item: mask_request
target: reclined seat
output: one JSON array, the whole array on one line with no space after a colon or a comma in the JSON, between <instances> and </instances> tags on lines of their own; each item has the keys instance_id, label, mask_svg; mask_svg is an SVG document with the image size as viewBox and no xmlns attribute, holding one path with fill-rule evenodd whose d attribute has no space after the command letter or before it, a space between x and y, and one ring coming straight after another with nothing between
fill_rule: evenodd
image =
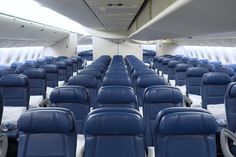
<instances>
[{"instance_id":1,"label":"reclined seat","mask_svg":"<svg viewBox=\"0 0 236 157\"><path fill-rule=\"evenodd\" d=\"M143 110L143 118L145 126L145 141L146 147L154 146L154 140L153 142L154 137L153 134L155 123L156 117L161 110L172 107L183 107L183 98L182 94L178 88L173 87L165 85L161 85L159 86L153 86L146 88L145 93L144 91Z\"/></svg>"},{"instance_id":2,"label":"reclined seat","mask_svg":"<svg viewBox=\"0 0 236 157\"><path fill-rule=\"evenodd\" d=\"M161 111L157 117L155 127L155 156L162 157L216 157L216 142L215 137L217 130L217 124L215 118L211 114L204 110L188 108L172 108L166 109Z\"/></svg>"},{"instance_id":3,"label":"reclined seat","mask_svg":"<svg viewBox=\"0 0 236 157\"><path fill-rule=\"evenodd\" d=\"M133 109L123 108L103 108L97 109L92 111L89 115L85 124L86 141L85 142L85 157L145 157L145 152L143 134L143 127L142 118L138 111Z\"/></svg>"},{"instance_id":4,"label":"reclined seat","mask_svg":"<svg viewBox=\"0 0 236 157\"><path fill-rule=\"evenodd\" d=\"M23 75L27 76L28 78L30 89L30 97L29 106L30 108L39 107L40 103L43 102L44 99L46 99L46 89L47 87L46 74L45 70L38 68L29 68L25 70L24 69Z\"/></svg>"},{"instance_id":5,"label":"reclined seat","mask_svg":"<svg viewBox=\"0 0 236 157\"><path fill-rule=\"evenodd\" d=\"M42 65L40 68L44 69L46 71L47 87L46 95L48 95L45 97L49 98L49 96L53 89L54 88L58 86L58 66L56 65L50 64L46 64L48 65Z\"/></svg>"},{"instance_id":6,"label":"reclined seat","mask_svg":"<svg viewBox=\"0 0 236 157\"><path fill-rule=\"evenodd\" d=\"M17 157L30 157L34 156L47 157L76 157L76 142L77 138L76 129L75 119L72 112L66 109L60 108L45 108L43 109L33 109L28 111L22 115L18 121L18 126L20 133L19 140L18 153Z\"/></svg>"},{"instance_id":7,"label":"reclined seat","mask_svg":"<svg viewBox=\"0 0 236 157\"><path fill-rule=\"evenodd\" d=\"M52 108L53 107L59 107L66 108L70 110L74 113L76 120L76 126L77 134L83 134L84 122L90 110L90 103L87 90L83 87L77 86L64 86L62 87L58 87L53 90L50 96L50 100Z\"/></svg>"},{"instance_id":8,"label":"reclined seat","mask_svg":"<svg viewBox=\"0 0 236 157\"><path fill-rule=\"evenodd\" d=\"M194 107L201 107L201 95L200 91L201 83L203 75L209 72L208 69L200 67L189 67L186 73L186 96L191 99L192 103L191 106Z\"/></svg>"},{"instance_id":9,"label":"reclined seat","mask_svg":"<svg viewBox=\"0 0 236 157\"><path fill-rule=\"evenodd\" d=\"M226 89L229 83L231 83L231 79L227 74L219 72L212 72L205 74L202 79L201 87L202 107L203 108L208 110L213 114L220 126L226 126L226 117L224 99Z\"/></svg>"},{"instance_id":10,"label":"reclined seat","mask_svg":"<svg viewBox=\"0 0 236 157\"><path fill-rule=\"evenodd\" d=\"M236 128L236 108L235 104L236 100L236 83L234 82L230 84L229 84L226 91L225 97L225 101L226 113L227 120L228 126L227 124L227 129L222 129L221 134L221 146L225 157L232 157L236 156L236 147L234 143L236 142L236 134L235 136Z\"/></svg>"},{"instance_id":11,"label":"reclined seat","mask_svg":"<svg viewBox=\"0 0 236 157\"><path fill-rule=\"evenodd\" d=\"M96 104L95 108L110 107L118 107L131 108L138 109L137 103L136 96L133 89L131 87L125 86L103 86L105 87L101 87L98 92Z\"/></svg>"},{"instance_id":12,"label":"reclined seat","mask_svg":"<svg viewBox=\"0 0 236 157\"><path fill-rule=\"evenodd\" d=\"M155 74L153 75L142 75L138 77L136 84L136 93L138 101L138 105L141 106L143 106L143 96L145 89L151 86L158 85L164 85L166 84L165 80L161 77Z\"/></svg>"},{"instance_id":13,"label":"reclined seat","mask_svg":"<svg viewBox=\"0 0 236 157\"><path fill-rule=\"evenodd\" d=\"M4 107L2 120L2 124L6 127L7 131L6 134L11 138L15 138L18 136L18 132L16 128L16 123L20 116L28 109L29 105L30 90L29 85L28 79L26 76L19 74L9 74L2 76L0 79L0 92L2 95Z\"/></svg>"},{"instance_id":14,"label":"reclined seat","mask_svg":"<svg viewBox=\"0 0 236 157\"><path fill-rule=\"evenodd\" d=\"M81 86L86 88L88 92L90 101L90 107L94 107L95 106L98 90L98 83L97 79L93 76L89 75L79 75L75 76L72 76L69 80L67 84L68 85L72 85Z\"/></svg>"},{"instance_id":15,"label":"reclined seat","mask_svg":"<svg viewBox=\"0 0 236 157\"><path fill-rule=\"evenodd\" d=\"M175 86L180 89L183 95L187 94L186 93L186 72L188 68L192 67L192 65L188 64L177 64L175 68Z\"/></svg>"}]
</instances>

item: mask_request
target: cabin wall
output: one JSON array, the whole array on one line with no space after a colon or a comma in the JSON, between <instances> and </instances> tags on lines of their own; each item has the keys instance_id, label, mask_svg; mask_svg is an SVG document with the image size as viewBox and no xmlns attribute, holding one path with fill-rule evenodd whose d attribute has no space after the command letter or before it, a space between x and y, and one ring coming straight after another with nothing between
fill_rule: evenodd
<instances>
[{"instance_id":1,"label":"cabin wall","mask_svg":"<svg viewBox=\"0 0 236 157\"><path fill-rule=\"evenodd\" d=\"M128 42L124 42L119 44L117 44L108 40L96 37L93 37L93 53L94 59L96 59L100 57L102 55L108 55L112 56L117 55L124 55L122 56L130 55L134 55L140 59L142 59L142 46L141 48L140 44L136 44Z\"/></svg>"},{"instance_id":2,"label":"cabin wall","mask_svg":"<svg viewBox=\"0 0 236 157\"><path fill-rule=\"evenodd\" d=\"M62 56L67 56L69 57L75 55L76 52L78 39L77 34L73 33L70 33L66 38L62 40L57 42L53 45L49 47L46 47L45 49L44 56L55 56L53 57Z\"/></svg>"},{"instance_id":3,"label":"cabin wall","mask_svg":"<svg viewBox=\"0 0 236 157\"><path fill-rule=\"evenodd\" d=\"M156 49L157 55L161 56L162 55L166 55L168 54L173 55L177 53L181 53L181 52L180 48L181 49L177 44L173 43L171 43L167 44L160 41L157 41L156 44Z\"/></svg>"}]
</instances>

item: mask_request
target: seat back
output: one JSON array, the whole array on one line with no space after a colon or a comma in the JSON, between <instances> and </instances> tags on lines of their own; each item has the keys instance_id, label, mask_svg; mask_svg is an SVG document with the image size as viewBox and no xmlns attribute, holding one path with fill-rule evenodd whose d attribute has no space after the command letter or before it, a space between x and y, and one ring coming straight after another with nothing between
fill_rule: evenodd
<instances>
[{"instance_id":1,"label":"seat back","mask_svg":"<svg viewBox=\"0 0 236 157\"><path fill-rule=\"evenodd\" d=\"M186 73L187 69L191 67L191 65L189 64L177 64L175 68L175 80L176 86L181 86L186 85Z\"/></svg>"},{"instance_id":2,"label":"seat back","mask_svg":"<svg viewBox=\"0 0 236 157\"><path fill-rule=\"evenodd\" d=\"M144 157L145 155L143 135L143 127L142 118L138 111L131 109L125 108L127 109L113 108L111 109L104 108L95 110L90 113L86 122L85 127L86 138L85 145L85 157L104 157L108 156L117 157Z\"/></svg>"},{"instance_id":3,"label":"seat back","mask_svg":"<svg viewBox=\"0 0 236 157\"><path fill-rule=\"evenodd\" d=\"M175 69L176 65L181 63L181 62L173 60L174 61L170 61L168 64L168 80L174 80L175 78Z\"/></svg>"},{"instance_id":4,"label":"seat back","mask_svg":"<svg viewBox=\"0 0 236 157\"><path fill-rule=\"evenodd\" d=\"M161 110L172 107L179 107L183 106L183 97L181 91L177 88L165 85L161 85L159 86L152 86L147 88L144 93L143 108L143 118L145 126L145 140L146 146L154 146L154 140L153 142L154 136L154 132L153 132L155 124L156 117Z\"/></svg>"},{"instance_id":5,"label":"seat back","mask_svg":"<svg viewBox=\"0 0 236 157\"><path fill-rule=\"evenodd\" d=\"M17 74L18 73L16 69L10 68L2 68L4 69L0 69L0 77L1 77L7 74Z\"/></svg>"},{"instance_id":6,"label":"seat back","mask_svg":"<svg viewBox=\"0 0 236 157\"><path fill-rule=\"evenodd\" d=\"M67 84L70 85L75 85L84 87L88 90L89 98L91 103L91 107L94 107L95 105L96 100L97 96L98 88L98 82L96 78L94 76L90 75L76 75L78 76L73 76L69 79Z\"/></svg>"},{"instance_id":7,"label":"seat back","mask_svg":"<svg viewBox=\"0 0 236 157\"><path fill-rule=\"evenodd\" d=\"M130 86L131 88L132 84L131 79L127 76L129 75L125 76L120 76L120 77L116 75L112 76L114 75L110 75L110 76L105 77L107 76L105 76L102 82L102 86L109 86L113 85L124 86Z\"/></svg>"},{"instance_id":8,"label":"seat back","mask_svg":"<svg viewBox=\"0 0 236 157\"><path fill-rule=\"evenodd\" d=\"M66 74L67 68L66 63L62 61L57 61L59 62L55 62L51 63L54 64L58 66L58 81L66 81L67 83L68 80Z\"/></svg>"},{"instance_id":9,"label":"seat back","mask_svg":"<svg viewBox=\"0 0 236 157\"><path fill-rule=\"evenodd\" d=\"M18 126L20 133L19 138L18 157L30 157L34 156L47 157L57 156L64 157L74 157L76 154L76 145L77 137L75 125L75 120L72 112L66 109L58 108L46 108L44 109L36 109L30 110L23 114L18 121Z\"/></svg>"},{"instance_id":10,"label":"seat back","mask_svg":"<svg viewBox=\"0 0 236 157\"><path fill-rule=\"evenodd\" d=\"M186 73L186 93L188 97L188 94L191 94L200 95L200 90L202 78L204 74L209 72L208 69L200 67L192 67L188 68L188 69Z\"/></svg>"},{"instance_id":11,"label":"seat back","mask_svg":"<svg viewBox=\"0 0 236 157\"><path fill-rule=\"evenodd\" d=\"M231 81L231 79L227 74L219 72L211 72L203 75L201 86L201 87L202 107L206 109L207 109L207 105L211 104L212 105L216 104L220 104L224 103L224 98L227 86Z\"/></svg>"},{"instance_id":12,"label":"seat back","mask_svg":"<svg viewBox=\"0 0 236 157\"><path fill-rule=\"evenodd\" d=\"M47 86L50 87L54 88L58 86L58 66L56 65L50 64L46 64L48 65L43 65L40 67L46 71Z\"/></svg>"},{"instance_id":13,"label":"seat back","mask_svg":"<svg viewBox=\"0 0 236 157\"><path fill-rule=\"evenodd\" d=\"M131 87L127 86L104 86L99 89L95 108L108 107L121 107L138 109L137 103L136 96L133 89Z\"/></svg>"},{"instance_id":14,"label":"seat back","mask_svg":"<svg viewBox=\"0 0 236 157\"><path fill-rule=\"evenodd\" d=\"M155 133L155 152L156 156L165 157L181 157L185 156L192 157L216 157L216 146L215 135L217 131L217 125L216 121L212 115L204 110L187 108L172 108L161 111L156 120Z\"/></svg>"}]
</instances>

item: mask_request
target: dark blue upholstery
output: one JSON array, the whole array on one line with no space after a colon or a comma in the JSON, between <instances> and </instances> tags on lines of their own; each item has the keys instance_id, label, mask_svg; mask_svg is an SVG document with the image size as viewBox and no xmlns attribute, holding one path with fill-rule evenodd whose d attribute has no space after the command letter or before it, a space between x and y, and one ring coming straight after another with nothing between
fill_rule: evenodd
<instances>
[{"instance_id":1,"label":"dark blue upholstery","mask_svg":"<svg viewBox=\"0 0 236 157\"><path fill-rule=\"evenodd\" d=\"M62 61L66 63L66 68L67 66L66 73L66 80L68 80L73 74L73 61L70 59L63 59Z\"/></svg>"},{"instance_id":2,"label":"dark blue upholstery","mask_svg":"<svg viewBox=\"0 0 236 157\"><path fill-rule=\"evenodd\" d=\"M0 78L0 92L2 95L4 106L24 107L28 108L29 104L30 89L29 88L28 78L26 76L19 74L6 74Z\"/></svg>"},{"instance_id":3,"label":"dark blue upholstery","mask_svg":"<svg viewBox=\"0 0 236 157\"><path fill-rule=\"evenodd\" d=\"M34 68L35 66L28 64L22 64L18 65L16 69L19 73L23 73L24 70L28 68Z\"/></svg>"},{"instance_id":4,"label":"dark blue upholstery","mask_svg":"<svg viewBox=\"0 0 236 157\"><path fill-rule=\"evenodd\" d=\"M216 157L216 145L215 136L217 129L217 123L213 116L205 111L204 110L187 108L169 108L171 109L166 109L160 112L156 120L155 133L155 156L162 157Z\"/></svg>"},{"instance_id":5,"label":"dark blue upholstery","mask_svg":"<svg viewBox=\"0 0 236 157\"><path fill-rule=\"evenodd\" d=\"M66 109L58 108L46 108L44 109L36 109L30 110L23 114L18 121L18 126L20 133L19 138L18 157L30 157L34 156L47 157L75 157L76 151L76 146L77 136L76 132L75 119L72 112Z\"/></svg>"},{"instance_id":6,"label":"dark blue upholstery","mask_svg":"<svg viewBox=\"0 0 236 157\"><path fill-rule=\"evenodd\" d=\"M196 58L190 58L189 63L190 64L194 67L197 67L200 63L200 61Z\"/></svg>"},{"instance_id":7,"label":"dark blue upholstery","mask_svg":"<svg viewBox=\"0 0 236 157\"><path fill-rule=\"evenodd\" d=\"M183 106L183 98L182 94L180 90L174 87L159 85L161 86L153 86L149 87L145 90L143 104L143 118L145 126L145 140L146 146L154 146L154 131L155 121L156 117L161 110L172 107L179 107Z\"/></svg>"},{"instance_id":8,"label":"dark blue upholstery","mask_svg":"<svg viewBox=\"0 0 236 157\"><path fill-rule=\"evenodd\" d=\"M58 66L58 81L66 81L67 83L68 79L66 75L67 67L66 63L62 61L57 61L59 62L54 62L52 63Z\"/></svg>"},{"instance_id":9,"label":"dark blue upholstery","mask_svg":"<svg viewBox=\"0 0 236 157\"><path fill-rule=\"evenodd\" d=\"M169 72L168 67L168 63L172 60L169 58L165 58L164 60L163 58L162 65L162 70L163 74L168 74L168 70Z\"/></svg>"},{"instance_id":10,"label":"dark blue upholstery","mask_svg":"<svg viewBox=\"0 0 236 157\"><path fill-rule=\"evenodd\" d=\"M210 72L213 72L215 68L216 67L212 64L208 63L203 63L198 65L199 67L203 67L207 68Z\"/></svg>"},{"instance_id":11,"label":"dark blue upholstery","mask_svg":"<svg viewBox=\"0 0 236 157\"><path fill-rule=\"evenodd\" d=\"M125 77L117 76L115 75L114 77L110 75L110 76L105 77L107 76L105 76L102 82L102 86L118 85L119 86L132 86L132 84L131 79L127 76L128 77L123 76Z\"/></svg>"},{"instance_id":12,"label":"dark blue upholstery","mask_svg":"<svg viewBox=\"0 0 236 157\"><path fill-rule=\"evenodd\" d=\"M138 105L141 106L143 106L143 98L144 90L148 87L156 85L164 85L166 84L164 79L161 77L155 74L156 75L142 75L138 77L136 84L136 92L138 101Z\"/></svg>"},{"instance_id":13,"label":"dark blue upholstery","mask_svg":"<svg viewBox=\"0 0 236 157\"><path fill-rule=\"evenodd\" d=\"M30 95L43 95L44 100L46 97L46 90L47 86L46 73L44 69L36 68L29 68L25 70L24 69L23 75L27 76L29 81L30 91Z\"/></svg>"},{"instance_id":14,"label":"dark blue upholstery","mask_svg":"<svg viewBox=\"0 0 236 157\"><path fill-rule=\"evenodd\" d=\"M235 71L233 70L234 69L228 66L223 66L215 68L214 72L221 72L225 73L231 77L233 77L235 75Z\"/></svg>"},{"instance_id":15,"label":"dark blue upholstery","mask_svg":"<svg viewBox=\"0 0 236 157\"><path fill-rule=\"evenodd\" d=\"M87 91L84 87L76 86L64 86L62 87L58 87L54 89L50 95L50 98L51 106L56 107L61 107L66 108L70 110L74 113L76 120L76 129L78 134L79 134L83 133L84 123L86 117L90 110L90 103Z\"/></svg>"},{"instance_id":16,"label":"dark blue upholstery","mask_svg":"<svg viewBox=\"0 0 236 157\"><path fill-rule=\"evenodd\" d=\"M175 69L176 65L181 63L181 62L173 60L174 61L170 61L168 64L168 80L174 80L175 78Z\"/></svg>"},{"instance_id":17,"label":"dark blue upholstery","mask_svg":"<svg viewBox=\"0 0 236 157\"><path fill-rule=\"evenodd\" d=\"M142 117L138 112L133 109L127 109L129 108L123 109L115 108L109 109L103 108L101 109L95 110L89 115L85 125L86 140L85 145L85 157L144 157L145 153L143 135L143 128Z\"/></svg>"},{"instance_id":18,"label":"dark blue upholstery","mask_svg":"<svg viewBox=\"0 0 236 157\"><path fill-rule=\"evenodd\" d=\"M210 73L204 74L202 79L201 88L202 106L203 108L207 109L207 105L210 104L220 104L224 103L224 98L227 86L231 81L231 79L227 74L219 72L212 72Z\"/></svg>"},{"instance_id":19,"label":"dark blue upholstery","mask_svg":"<svg viewBox=\"0 0 236 157\"><path fill-rule=\"evenodd\" d=\"M52 87L53 88L58 86L58 66L56 65L50 64L46 64L48 65L43 65L40 67L46 71L47 86L49 87Z\"/></svg>"},{"instance_id":20,"label":"dark blue upholstery","mask_svg":"<svg viewBox=\"0 0 236 157\"><path fill-rule=\"evenodd\" d=\"M68 81L68 85L75 85L85 87L88 91L91 104L91 107L94 107L95 105L96 100L97 96L98 88L98 82L96 78L94 76L90 75L79 75L75 76L72 76Z\"/></svg>"},{"instance_id":21,"label":"dark blue upholstery","mask_svg":"<svg viewBox=\"0 0 236 157\"><path fill-rule=\"evenodd\" d=\"M18 73L16 69L10 68L2 68L4 69L0 69L0 77L1 77L7 74L17 74Z\"/></svg>"},{"instance_id":22,"label":"dark blue upholstery","mask_svg":"<svg viewBox=\"0 0 236 157\"><path fill-rule=\"evenodd\" d=\"M208 69L200 67L192 67L188 68L188 69L186 73L186 93L188 97L188 94L191 94L200 95L200 91L201 81L204 74L209 72Z\"/></svg>"},{"instance_id":23,"label":"dark blue upholstery","mask_svg":"<svg viewBox=\"0 0 236 157\"><path fill-rule=\"evenodd\" d=\"M229 84L227 90L226 89L225 100L226 113L228 125L229 130L232 130L230 131L235 132L236 130L236 104L235 106L236 98L236 83L234 82Z\"/></svg>"},{"instance_id":24,"label":"dark blue upholstery","mask_svg":"<svg viewBox=\"0 0 236 157\"><path fill-rule=\"evenodd\" d=\"M186 72L188 68L193 67L189 64L177 64L175 68L175 80L176 86L181 86L186 85Z\"/></svg>"},{"instance_id":25,"label":"dark blue upholstery","mask_svg":"<svg viewBox=\"0 0 236 157\"><path fill-rule=\"evenodd\" d=\"M124 107L138 109L137 104L136 96L133 89L131 87L125 86L104 86L99 89L96 104L96 108L107 107Z\"/></svg>"}]
</instances>

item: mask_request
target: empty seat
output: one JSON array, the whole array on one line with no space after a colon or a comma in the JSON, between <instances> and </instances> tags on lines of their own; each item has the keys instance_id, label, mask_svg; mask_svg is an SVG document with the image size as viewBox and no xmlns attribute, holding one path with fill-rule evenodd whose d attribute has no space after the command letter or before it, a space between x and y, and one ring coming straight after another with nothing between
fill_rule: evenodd
<instances>
[{"instance_id":1,"label":"empty seat","mask_svg":"<svg viewBox=\"0 0 236 157\"><path fill-rule=\"evenodd\" d=\"M145 128L145 140L146 146L154 146L154 140L153 142L154 137L153 134L155 123L156 117L161 110L172 107L179 107L183 106L183 98L182 94L178 88L167 86L159 85L161 86L152 86L147 88L144 93L143 108L143 113Z\"/></svg>"},{"instance_id":2,"label":"empty seat","mask_svg":"<svg viewBox=\"0 0 236 157\"><path fill-rule=\"evenodd\" d=\"M45 99L46 99L46 89L47 87L46 74L45 70L38 68L29 68L25 70L24 70L23 74L28 77L30 89L30 99L29 106L32 107L39 107L40 103Z\"/></svg>"},{"instance_id":3,"label":"empty seat","mask_svg":"<svg viewBox=\"0 0 236 157\"><path fill-rule=\"evenodd\" d=\"M52 108L53 107L61 107L66 108L70 110L74 113L76 120L76 129L78 134L83 134L84 122L90 110L90 103L87 90L83 87L77 86L65 86L63 87L58 87L53 90L50 96L50 100Z\"/></svg>"},{"instance_id":4,"label":"empty seat","mask_svg":"<svg viewBox=\"0 0 236 157\"><path fill-rule=\"evenodd\" d=\"M120 77L117 75L113 76L111 75L109 76L105 76L102 82L102 86L118 85L119 86L130 86L131 88L132 84L131 79L127 76L128 77L123 76L125 77Z\"/></svg>"},{"instance_id":5,"label":"empty seat","mask_svg":"<svg viewBox=\"0 0 236 157\"><path fill-rule=\"evenodd\" d=\"M156 120L155 133L155 156L162 157L216 157L216 145L215 136L217 129L217 124L213 116L209 113L203 110L200 110L188 108L172 108L161 111Z\"/></svg>"},{"instance_id":6,"label":"empty seat","mask_svg":"<svg viewBox=\"0 0 236 157\"><path fill-rule=\"evenodd\" d=\"M95 105L96 100L97 96L98 88L98 82L96 78L94 76L90 75L78 75L76 76L72 76L68 81L67 85L75 85L84 87L88 90L90 102L91 102L90 107L94 107Z\"/></svg>"},{"instance_id":7,"label":"empty seat","mask_svg":"<svg viewBox=\"0 0 236 157\"><path fill-rule=\"evenodd\" d=\"M43 109L36 109L30 110L23 114L18 121L18 127L20 132L19 141L18 152L17 157L30 157L34 156L47 157L75 157L76 153L76 144L77 136L76 132L75 119L72 112L66 109L60 108L47 108Z\"/></svg>"},{"instance_id":8,"label":"empty seat","mask_svg":"<svg viewBox=\"0 0 236 157\"><path fill-rule=\"evenodd\" d=\"M67 83L68 79L66 75L67 68L66 63L62 61L60 61L52 63L58 66L58 86L61 86L65 84L66 81Z\"/></svg>"},{"instance_id":9,"label":"empty seat","mask_svg":"<svg viewBox=\"0 0 236 157\"><path fill-rule=\"evenodd\" d=\"M96 108L107 107L121 107L138 109L137 105L136 96L133 89L131 87L125 86L104 86L106 87L101 87L99 90L96 103Z\"/></svg>"},{"instance_id":10,"label":"empty seat","mask_svg":"<svg viewBox=\"0 0 236 157\"><path fill-rule=\"evenodd\" d=\"M5 69L0 69L0 77L1 77L7 74L17 74L18 73L16 69L10 68L3 68Z\"/></svg>"},{"instance_id":11,"label":"empty seat","mask_svg":"<svg viewBox=\"0 0 236 157\"><path fill-rule=\"evenodd\" d=\"M227 74L219 72L212 72L204 75L202 79L201 89L202 107L210 111L214 116L217 120L217 122L221 125L226 125L226 118L225 111L224 98L227 86L231 81L231 79Z\"/></svg>"},{"instance_id":12,"label":"empty seat","mask_svg":"<svg viewBox=\"0 0 236 157\"><path fill-rule=\"evenodd\" d=\"M233 77L235 75L235 71L233 70L234 69L228 66L221 66L216 68L215 67L214 72L221 72L225 73L231 77Z\"/></svg>"},{"instance_id":13,"label":"empty seat","mask_svg":"<svg viewBox=\"0 0 236 157\"><path fill-rule=\"evenodd\" d=\"M203 67L207 68L210 72L213 72L215 68L216 67L212 64L208 63L203 63L198 65L199 67Z\"/></svg>"},{"instance_id":14,"label":"empty seat","mask_svg":"<svg viewBox=\"0 0 236 157\"><path fill-rule=\"evenodd\" d=\"M142 117L138 112L133 109L123 109L123 110L115 108L111 109L104 108L95 110L90 113L86 122L85 127L86 138L85 147L85 157L141 157L145 157L144 141L143 136L143 128Z\"/></svg>"},{"instance_id":15,"label":"empty seat","mask_svg":"<svg viewBox=\"0 0 236 157\"><path fill-rule=\"evenodd\" d=\"M173 86L175 86L175 80L174 82L175 78L175 69L176 65L181 63L181 62L173 60L174 61L170 61L168 64L168 79Z\"/></svg>"},{"instance_id":16,"label":"empty seat","mask_svg":"<svg viewBox=\"0 0 236 157\"><path fill-rule=\"evenodd\" d=\"M190 98L192 101L192 102L191 106L196 107L201 107L201 95L200 91L201 83L203 75L209 72L208 69L201 67L189 67L186 73L186 96Z\"/></svg>"},{"instance_id":17,"label":"empty seat","mask_svg":"<svg viewBox=\"0 0 236 157\"><path fill-rule=\"evenodd\" d=\"M136 84L136 92L138 101L138 105L141 106L143 106L143 95L146 88L151 86L158 85L164 85L166 84L165 80L161 77L157 75L142 75L138 77Z\"/></svg>"},{"instance_id":18,"label":"empty seat","mask_svg":"<svg viewBox=\"0 0 236 157\"><path fill-rule=\"evenodd\" d=\"M8 130L7 134L12 137L16 137L17 136L16 123L20 116L28 109L29 105L30 90L29 87L28 79L25 75L17 74L9 74L2 76L0 79L0 92L2 95L4 107L2 122L8 129Z\"/></svg>"}]
</instances>

